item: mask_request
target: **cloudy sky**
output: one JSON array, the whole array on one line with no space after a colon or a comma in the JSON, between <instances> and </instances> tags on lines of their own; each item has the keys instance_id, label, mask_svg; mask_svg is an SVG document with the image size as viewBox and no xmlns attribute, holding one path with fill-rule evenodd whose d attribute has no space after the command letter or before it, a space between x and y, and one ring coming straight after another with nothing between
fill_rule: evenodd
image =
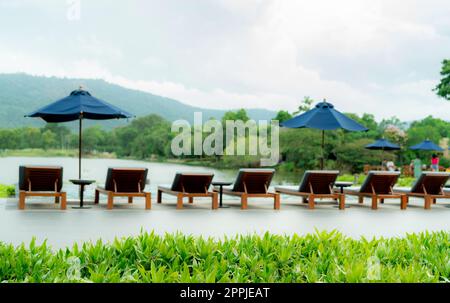
<instances>
[{"instance_id":1,"label":"cloudy sky","mask_svg":"<svg viewBox=\"0 0 450 303\"><path fill-rule=\"evenodd\" d=\"M439 80L440 61L450 57L450 0L409 0L405 1L377 0L172 0L135 0L119 1L97 0L0 0L0 73L23 72L39 75L91 78L101 78L120 85L174 98L186 103L202 107L228 109L239 107L295 110L305 95L317 100L327 99L342 111L374 114L377 120L395 115L406 120L420 119L428 115L450 120L450 103L436 97L432 90Z\"/></svg>"}]
</instances>

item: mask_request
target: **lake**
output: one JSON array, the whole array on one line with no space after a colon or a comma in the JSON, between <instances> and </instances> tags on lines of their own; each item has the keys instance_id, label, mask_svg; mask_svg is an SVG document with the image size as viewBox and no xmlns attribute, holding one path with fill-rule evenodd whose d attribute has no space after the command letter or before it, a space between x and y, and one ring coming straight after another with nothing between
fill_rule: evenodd
<instances>
[{"instance_id":1,"label":"lake","mask_svg":"<svg viewBox=\"0 0 450 303\"><path fill-rule=\"evenodd\" d=\"M88 199L92 198L95 186L104 184L108 167L144 167L148 168L148 178L150 182L149 187L151 192L156 192L157 185L167 185L172 183L174 176L177 172L209 172L214 173L214 180L220 180L233 181L237 173L238 169L226 170L221 170L208 167L194 166L178 164L116 159L88 159L82 159L82 178L96 180L96 184L86 188L85 195ZM78 158L56 157L4 157L0 159L1 174L0 172L0 183L17 185L18 181L19 165L55 165L62 166L64 170L63 176L64 180L64 189L67 193L69 199L74 199L78 197L77 190L79 188L71 184L68 179L78 179ZM298 179L290 174L276 174L273 184L291 184L293 179Z\"/></svg>"}]
</instances>

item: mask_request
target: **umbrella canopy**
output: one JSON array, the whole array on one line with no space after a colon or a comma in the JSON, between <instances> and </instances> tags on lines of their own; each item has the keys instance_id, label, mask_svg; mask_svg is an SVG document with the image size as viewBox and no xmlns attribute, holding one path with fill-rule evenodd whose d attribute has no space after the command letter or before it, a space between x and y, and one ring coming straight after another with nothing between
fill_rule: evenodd
<instances>
[{"instance_id":1,"label":"umbrella canopy","mask_svg":"<svg viewBox=\"0 0 450 303\"><path fill-rule=\"evenodd\" d=\"M324 101L317 104L314 109L308 111L282 123L281 126L291 128L313 128L323 130L327 130L344 129L350 131L367 131L368 129L362 125L334 109L334 106L324 100Z\"/></svg>"},{"instance_id":2,"label":"umbrella canopy","mask_svg":"<svg viewBox=\"0 0 450 303\"><path fill-rule=\"evenodd\" d=\"M381 165L383 165L384 151L386 150L390 151L395 150L400 150L400 146L389 141L383 138L381 139L379 139L372 143L365 146L366 149L375 150L381 150Z\"/></svg>"},{"instance_id":3,"label":"umbrella canopy","mask_svg":"<svg viewBox=\"0 0 450 303\"><path fill-rule=\"evenodd\" d=\"M299 115L291 119L281 123L281 127L294 128L313 128L322 130L322 147L321 170L324 166L324 131L327 130L343 129L349 131L367 131L368 129L362 125L334 109L334 106L325 100L317 104L313 109Z\"/></svg>"},{"instance_id":4,"label":"umbrella canopy","mask_svg":"<svg viewBox=\"0 0 450 303\"><path fill-rule=\"evenodd\" d=\"M375 150L399 150L400 148L401 147L383 138L381 139L379 139L372 143L365 146L366 149Z\"/></svg>"},{"instance_id":5,"label":"umbrella canopy","mask_svg":"<svg viewBox=\"0 0 450 303\"><path fill-rule=\"evenodd\" d=\"M433 142L430 140L424 140L424 141L416 145L410 147L411 150L416 150L433 151L443 151L444 149L437 145Z\"/></svg>"},{"instance_id":6,"label":"umbrella canopy","mask_svg":"<svg viewBox=\"0 0 450 303\"><path fill-rule=\"evenodd\" d=\"M70 95L54 102L27 115L29 117L40 117L47 122L66 122L80 119L80 115L84 119L103 120L119 118L129 118L133 116L131 114L113 105L94 97L87 91L86 91L81 88L77 90L72 91Z\"/></svg>"},{"instance_id":7,"label":"umbrella canopy","mask_svg":"<svg viewBox=\"0 0 450 303\"><path fill-rule=\"evenodd\" d=\"M81 180L81 166L82 144L82 119L103 120L125 118L131 118L133 115L117 107L97 98L93 97L89 92L84 90L80 87L79 89L71 92L69 96L56 101L29 114L25 117L39 117L48 122L67 122L77 120L79 120L79 177Z\"/></svg>"}]
</instances>

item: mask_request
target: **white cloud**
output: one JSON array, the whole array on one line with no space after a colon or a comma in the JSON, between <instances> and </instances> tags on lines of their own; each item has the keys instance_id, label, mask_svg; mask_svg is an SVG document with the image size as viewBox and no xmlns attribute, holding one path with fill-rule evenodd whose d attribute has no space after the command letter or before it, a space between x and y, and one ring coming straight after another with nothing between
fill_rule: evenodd
<instances>
[{"instance_id":1,"label":"white cloud","mask_svg":"<svg viewBox=\"0 0 450 303\"><path fill-rule=\"evenodd\" d=\"M166 8L164 3L158 6L147 4L152 10L141 9L138 18L127 12L120 16L120 22L94 28L86 35L82 30L72 38L62 39L61 44L71 49L66 54L62 48L56 57L42 49L26 49L2 43L0 50L0 72L20 71L36 74L89 78L101 78L117 84L177 99L195 106L227 109L244 107L295 110L300 100L306 95L318 100L327 98L341 111L373 114L379 119L395 115L406 120L418 119L431 115L450 120L450 103L437 98L431 90L439 79L439 62L450 53L449 25L450 2L441 0L424 1L410 0L405 11L405 2L381 0L306 1L264 0L219 0L194 10ZM48 37L43 30L37 43L43 45ZM95 15L87 7L87 16ZM102 32L103 27L114 34ZM198 18L201 8L204 18Z\"/></svg>"},{"instance_id":2,"label":"white cloud","mask_svg":"<svg viewBox=\"0 0 450 303\"><path fill-rule=\"evenodd\" d=\"M75 39L70 41L69 47L79 49L79 51L85 54L102 57L106 57L114 59L122 59L123 55L120 49L111 45L107 45L100 41L98 37L94 34L89 34L87 35L78 35Z\"/></svg>"}]
</instances>

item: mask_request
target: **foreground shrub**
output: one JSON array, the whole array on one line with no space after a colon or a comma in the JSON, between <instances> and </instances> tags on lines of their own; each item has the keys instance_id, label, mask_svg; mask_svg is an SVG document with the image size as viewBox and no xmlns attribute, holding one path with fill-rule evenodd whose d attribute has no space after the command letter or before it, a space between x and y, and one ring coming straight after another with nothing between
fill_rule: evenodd
<instances>
[{"instance_id":1,"label":"foreground shrub","mask_svg":"<svg viewBox=\"0 0 450 303\"><path fill-rule=\"evenodd\" d=\"M239 236L222 240L207 239L179 234L170 234L159 236L153 233L142 233L138 236L119 239L107 244L100 242L86 243L81 246L75 245L71 249L51 250L45 242L40 246L33 240L27 248L23 245L17 247L7 244L0 244L0 281L21 282L277 282L449 282L450 276L450 238L448 232L411 234L401 238L353 240L337 232L321 232L304 236L283 236L268 234L261 236Z\"/></svg>"},{"instance_id":2,"label":"foreground shrub","mask_svg":"<svg viewBox=\"0 0 450 303\"><path fill-rule=\"evenodd\" d=\"M0 184L0 197L5 197L14 196L15 194L15 187L11 185L6 185Z\"/></svg>"}]
</instances>

